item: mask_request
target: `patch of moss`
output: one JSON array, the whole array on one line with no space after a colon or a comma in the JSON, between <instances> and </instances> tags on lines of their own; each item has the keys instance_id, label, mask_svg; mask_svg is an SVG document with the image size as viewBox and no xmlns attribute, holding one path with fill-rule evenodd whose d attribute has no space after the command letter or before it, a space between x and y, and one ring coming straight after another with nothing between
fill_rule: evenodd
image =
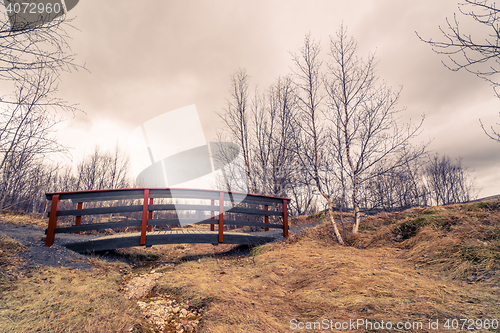
<instances>
[{"instance_id":1,"label":"patch of moss","mask_svg":"<svg viewBox=\"0 0 500 333\"><path fill-rule=\"evenodd\" d=\"M359 228L359 230L374 231L378 230L378 228L374 226L368 225L360 225Z\"/></svg>"},{"instance_id":2,"label":"patch of moss","mask_svg":"<svg viewBox=\"0 0 500 333\"><path fill-rule=\"evenodd\" d=\"M256 256L268 251L269 251L269 246L263 245L259 245L261 246L257 246L251 249L250 254L252 256Z\"/></svg>"},{"instance_id":3,"label":"patch of moss","mask_svg":"<svg viewBox=\"0 0 500 333\"><path fill-rule=\"evenodd\" d=\"M424 217L417 217L419 218L402 223L398 226L396 228L398 232L402 237L403 241L404 240L414 237L422 226L426 225L427 219Z\"/></svg>"},{"instance_id":4,"label":"patch of moss","mask_svg":"<svg viewBox=\"0 0 500 333\"><path fill-rule=\"evenodd\" d=\"M491 260L500 261L500 253L492 249L481 247L466 246L462 245L458 245L454 247L454 256L464 262L469 262L476 265Z\"/></svg>"}]
</instances>

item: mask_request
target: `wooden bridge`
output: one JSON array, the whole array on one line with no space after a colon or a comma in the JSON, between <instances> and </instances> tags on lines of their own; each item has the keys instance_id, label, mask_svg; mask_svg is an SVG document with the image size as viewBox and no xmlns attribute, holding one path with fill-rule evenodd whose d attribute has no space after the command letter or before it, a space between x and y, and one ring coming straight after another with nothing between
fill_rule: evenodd
<instances>
[{"instance_id":1,"label":"wooden bridge","mask_svg":"<svg viewBox=\"0 0 500 333\"><path fill-rule=\"evenodd\" d=\"M54 243L56 233L78 233L83 231L140 227L140 232L122 233L93 239L83 242L66 244L68 248L81 253L128 247L186 243L237 244L257 244L272 241L274 237L259 233L225 232L224 227L230 225L262 228L268 232L270 228L283 229L283 237L288 238L288 203L291 199L234 192L207 190L156 188L135 188L127 189L101 190L47 193L46 198L51 201L51 205L45 245L49 247ZM82 216L102 214L127 213L142 212L141 219L130 219L114 222L82 224ZM185 218L153 219L154 211L182 211L211 212L211 218ZM210 230L192 230L188 228L173 230L153 231L153 226L176 226L182 224L210 225ZM210 200L211 204L154 204L154 199L193 199L206 201ZM264 223L224 218L228 213L232 215L237 214L264 216ZM75 216L75 225L67 227L57 227L57 221L59 216ZM107 202L108 206L102 207L84 208L84 203L89 204L93 202ZM77 209L59 209L61 202L67 205L65 200L69 200ZM282 223L270 223L269 216L279 216ZM142 198L142 204L138 205L130 204L130 202ZM218 210L218 222L214 217Z\"/></svg>"}]
</instances>

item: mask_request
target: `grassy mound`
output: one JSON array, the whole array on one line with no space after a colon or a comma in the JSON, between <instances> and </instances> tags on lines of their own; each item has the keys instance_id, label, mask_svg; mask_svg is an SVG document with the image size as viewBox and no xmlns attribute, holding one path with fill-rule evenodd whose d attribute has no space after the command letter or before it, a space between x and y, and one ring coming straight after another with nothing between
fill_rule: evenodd
<instances>
[{"instance_id":1,"label":"grassy mound","mask_svg":"<svg viewBox=\"0 0 500 333\"><path fill-rule=\"evenodd\" d=\"M454 278L489 282L500 277L500 200L493 200L484 202L425 208L414 208L401 213L389 214L382 214L364 219L365 230L361 232L350 240L352 245L369 248L386 246L395 247L403 250L400 256L411 260L420 266L427 266L435 270L444 272Z\"/></svg>"}]
</instances>

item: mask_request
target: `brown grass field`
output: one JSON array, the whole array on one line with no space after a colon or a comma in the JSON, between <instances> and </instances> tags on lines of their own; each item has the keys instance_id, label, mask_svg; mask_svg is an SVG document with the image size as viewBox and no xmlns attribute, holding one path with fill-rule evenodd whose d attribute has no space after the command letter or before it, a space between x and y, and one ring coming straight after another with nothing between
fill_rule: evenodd
<instances>
[{"instance_id":1,"label":"brown grass field","mask_svg":"<svg viewBox=\"0 0 500 333\"><path fill-rule=\"evenodd\" d=\"M198 332L402 332L458 332L472 329L476 332L500 332L500 285L500 200L438 207L416 208L393 214L385 213L363 219L360 233L354 237L348 234L350 247L338 246L333 238L330 225L324 224L308 230L300 236L292 236L285 242L256 247L248 254L227 256L223 253L233 247L226 245L170 245L120 250L124 257L136 259L137 265L131 266L121 262L109 262L96 258L89 259L96 267L88 271L44 267L29 271L20 269L18 254L25 249L23 245L7 237L0 237L0 332L159 332L158 327L144 316L135 300L125 299L122 289L123 282L152 270L162 274L154 288L141 301L152 302L162 298L174 299L187 303L193 309L204 309ZM13 219L15 223L45 224L46 220L9 214L1 216L4 222ZM297 218L296 224L313 222L324 219L322 215ZM175 328L172 323L163 332L189 331L188 326ZM396 329L399 322L404 328ZM347 326L335 328L335 324ZM387 329L390 321L392 329Z\"/></svg>"}]
</instances>

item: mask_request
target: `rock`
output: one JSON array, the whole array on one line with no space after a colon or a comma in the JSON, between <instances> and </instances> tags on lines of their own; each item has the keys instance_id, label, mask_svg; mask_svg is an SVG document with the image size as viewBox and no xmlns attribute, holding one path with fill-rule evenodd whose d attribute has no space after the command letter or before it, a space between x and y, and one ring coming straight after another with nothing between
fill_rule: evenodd
<instances>
[{"instance_id":1,"label":"rock","mask_svg":"<svg viewBox=\"0 0 500 333\"><path fill-rule=\"evenodd\" d=\"M180 311L183 316L187 316L188 312L186 309L184 309L180 310Z\"/></svg>"},{"instance_id":2,"label":"rock","mask_svg":"<svg viewBox=\"0 0 500 333\"><path fill-rule=\"evenodd\" d=\"M172 312L173 310L173 313L177 314L180 310L180 308L178 307L174 307L176 308L173 308Z\"/></svg>"}]
</instances>

